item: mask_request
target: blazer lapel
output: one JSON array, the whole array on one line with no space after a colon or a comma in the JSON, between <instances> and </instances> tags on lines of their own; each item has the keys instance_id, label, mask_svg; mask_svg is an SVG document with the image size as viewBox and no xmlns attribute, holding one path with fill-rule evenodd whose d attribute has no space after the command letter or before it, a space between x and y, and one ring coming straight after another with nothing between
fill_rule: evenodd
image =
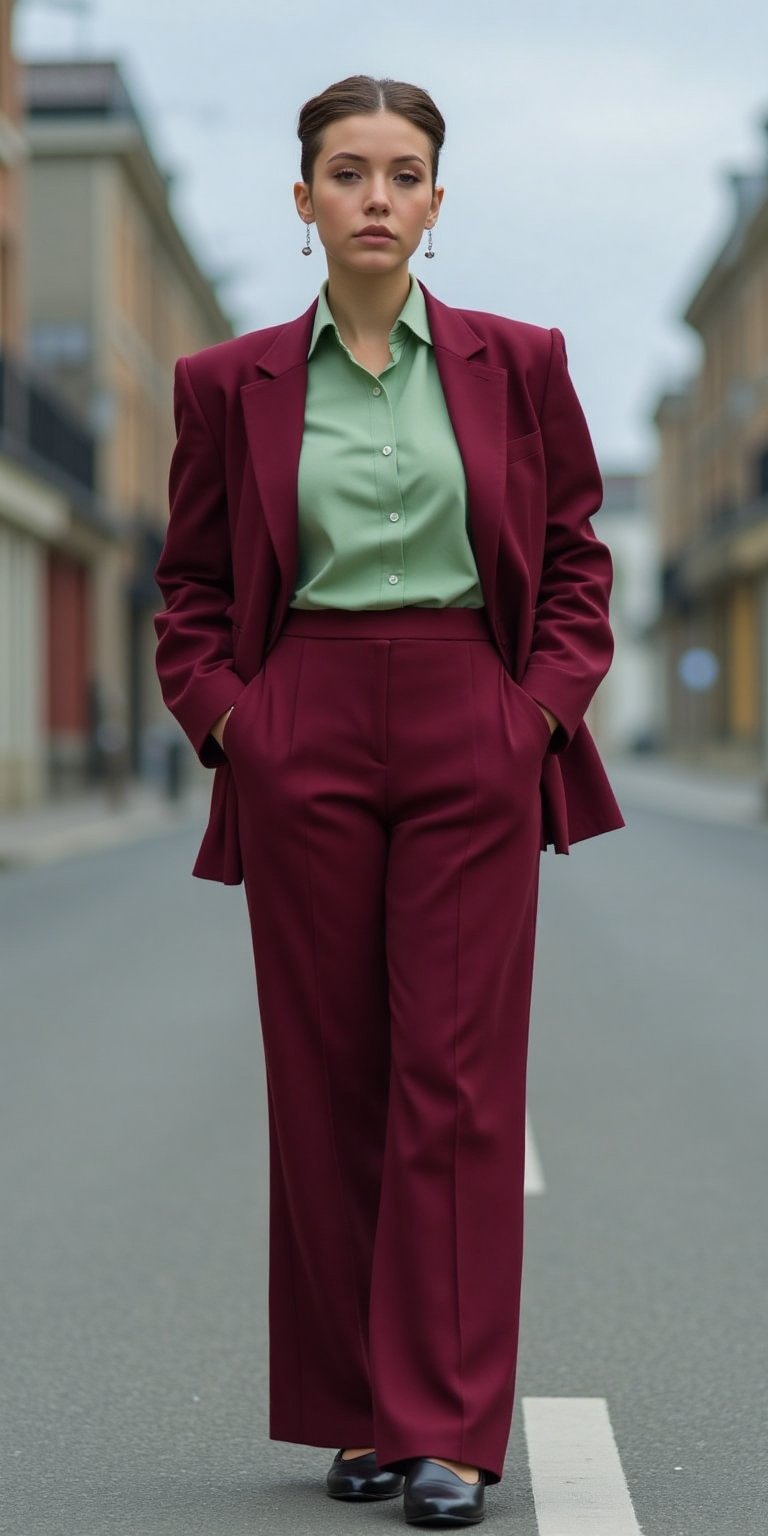
<instances>
[{"instance_id":1,"label":"blazer lapel","mask_svg":"<svg viewBox=\"0 0 768 1536\"><path fill-rule=\"evenodd\" d=\"M437 299L422 283L438 372L466 475L470 534L485 602L490 609L494 601L497 549L506 488L507 369L482 362L486 344L457 310ZM274 619L274 634L279 631L296 584L298 553L298 468L303 432L307 379L307 355L317 298L302 315L282 326L270 346L254 366L257 377L239 387L251 464L281 576L281 592Z\"/></svg>"},{"instance_id":2,"label":"blazer lapel","mask_svg":"<svg viewBox=\"0 0 768 1536\"><path fill-rule=\"evenodd\" d=\"M280 572L280 592L276 604L269 644L280 629L295 587L298 562L298 470L303 431L308 371L307 355L317 301L316 297L305 313L281 327L274 341L254 366L258 376L239 387L250 460L266 522Z\"/></svg>"},{"instance_id":3,"label":"blazer lapel","mask_svg":"<svg viewBox=\"0 0 768 1536\"><path fill-rule=\"evenodd\" d=\"M437 365L448 412L465 469L470 536L485 604L493 617L495 600L497 551L506 491L507 391L508 377L505 367L484 363L485 343L456 308L446 305L422 285Z\"/></svg>"}]
</instances>

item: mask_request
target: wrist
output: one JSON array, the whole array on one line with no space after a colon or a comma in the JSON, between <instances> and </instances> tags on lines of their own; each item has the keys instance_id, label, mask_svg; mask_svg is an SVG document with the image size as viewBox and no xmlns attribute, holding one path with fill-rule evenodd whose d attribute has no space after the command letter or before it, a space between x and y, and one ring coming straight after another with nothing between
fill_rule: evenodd
<instances>
[{"instance_id":1,"label":"wrist","mask_svg":"<svg viewBox=\"0 0 768 1536\"><path fill-rule=\"evenodd\" d=\"M235 705L231 705L229 709L222 714L211 729L211 733L219 746L223 746L223 737L227 721Z\"/></svg>"},{"instance_id":2,"label":"wrist","mask_svg":"<svg viewBox=\"0 0 768 1536\"><path fill-rule=\"evenodd\" d=\"M550 728L550 734L553 734L559 723L558 719L548 707L542 704L538 700L534 700L542 711L546 718Z\"/></svg>"}]
</instances>

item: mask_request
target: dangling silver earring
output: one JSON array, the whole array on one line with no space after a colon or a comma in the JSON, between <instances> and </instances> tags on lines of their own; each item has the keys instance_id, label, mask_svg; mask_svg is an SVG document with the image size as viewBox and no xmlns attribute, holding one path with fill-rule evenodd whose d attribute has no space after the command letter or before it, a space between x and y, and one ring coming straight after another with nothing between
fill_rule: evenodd
<instances>
[{"instance_id":1,"label":"dangling silver earring","mask_svg":"<svg viewBox=\"0 0 768 1536\"><path fill-rule=\"evenodd\" d=\"M306 238L306 243L302 248L302 254L307 255L313 254L310 242L309 230L311 221L307 221L306 226L307 231Z\"/></svg>"},{"instance_id":2,"label":"dangling silver earring","mask_svg":"<svg viewBox=\"0 0 768 1536\"><path fill-rule=\"evenodd\" d=\"M433 258L436 254L432 247L432 228L430 227L428 234L428 249L424 252L425 258Z\"/></svg>"}]
</instances>

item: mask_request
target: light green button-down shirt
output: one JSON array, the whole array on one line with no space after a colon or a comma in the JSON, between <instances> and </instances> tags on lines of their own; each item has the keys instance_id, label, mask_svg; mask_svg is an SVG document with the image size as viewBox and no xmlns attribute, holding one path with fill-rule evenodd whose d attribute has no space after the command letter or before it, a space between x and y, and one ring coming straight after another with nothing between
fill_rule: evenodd
<instances>
[{"instance_id":1,"label":"light green button-down shirt","mask_svg":"<svg viewBox=\"0 0 768 1536\"><path fill-rule=\"evenodd\" d=\"M377 377L358 362L341 339L327 300L328 278L321 286L308 356L308 381L298 481L299 558L297 584L290 606L303 609L322 608L387 609L413 605L482 607L484 599L469 537L465 475L437 369L422 289L411 273L409 293L389 336L392 359Z\"/></svg>"}]
</instances>

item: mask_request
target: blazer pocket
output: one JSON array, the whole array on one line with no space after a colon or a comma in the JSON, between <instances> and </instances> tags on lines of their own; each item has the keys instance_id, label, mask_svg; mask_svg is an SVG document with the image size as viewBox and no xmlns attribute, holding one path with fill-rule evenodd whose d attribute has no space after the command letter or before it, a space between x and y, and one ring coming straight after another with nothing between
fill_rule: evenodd
<instances>
[{"instance_id":1,"label":"blazer pocket","mask_svg":"<svg viewBox=\"0 0 768 1536\"><path fill-rule=\"evenodd\" d=\"M550 727L549 721L538 704L521 684L508 673L507 675L512 686L528 711L534 714L537 727L542 734L545 747L549 746L554 733Z\"/></svg>"},{"instance_id":2,"label":"blazer pocket","mask_svg":"<svg viewBox=\"0 0 768 1536\"><path fill-rule=\"evenodd\" d=\"M230 621L232 633L232 645L235 662L237 662L242 633L242 628L240 624L233 619Z\"/></svg>"},{"instance_id":3,"label":"blazer pocket","mask_svg":"<svg viewBox=\"0 0 768 1536\"><path fill-rule=\"evenodd\" d=\"M510 464L543 450L543 442L541 430L538 426L533 431L514 438L507 441L506 463Z\"/></svg>"}]
</instances>

